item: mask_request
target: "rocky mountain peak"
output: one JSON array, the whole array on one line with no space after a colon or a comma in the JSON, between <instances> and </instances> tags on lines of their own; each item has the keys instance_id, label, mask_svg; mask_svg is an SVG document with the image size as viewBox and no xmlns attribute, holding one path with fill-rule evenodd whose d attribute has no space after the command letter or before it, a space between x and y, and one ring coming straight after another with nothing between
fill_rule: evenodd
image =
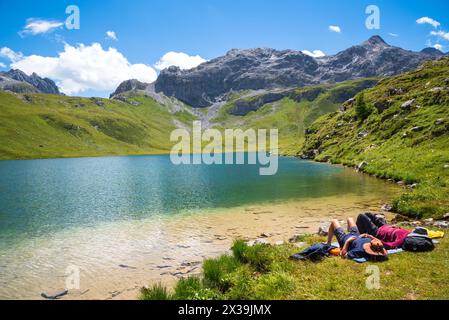
<instances>
[{"instance_id":1,"label":"rocky mountain peak","mask_svg":"<svg viewBox=\"0 0 449 320\"><path fill-rule=\"evenodd\" d=\"M58 87L56 85L51 79L46 78L42 78L34 72L31 76L29 76L21 70L16 69L12 69L9 71L1 74L6 81L3 82L11 84L6 87L9 91L18 92L35 92L51 94L61 94ZM24 86L25 83L28 86ZM5 86L2 87L5 88Z\"/></svg>"},{"instance_id":2,"label":"rocky mountain peak","mask_svg":"<svg viewBox=\"0 0 449 320\"><path fill-rule=\"evenodd\" d=\"M377 35L375 35L368 39L367 41L363 42L362 46L366 46L370 47L377 46L389 47L390 45L386 43L384 39L381 37Z\"/></svg>"},{"instance_id":3,"label":"rocky mountain peak","mask_svg":"<svg viewBox=\"0 0 449 320\"><path fill-rule=\"evenodd\" d=\"M243 49L232 49L225 55L206 62L191 70L182 70L173 67L163 70L154 84L155 92L164 94L170 97L174 97L194 107L208 107L231 91L250 90L266 90L308 86L323 83L335 83L357 78L390 76L411 70L416 68L425 61L435 59L440 56L435 50L424 50L420 52L415 52L389 45L379 36L373 36L363 43L351 47L336 54L317 59L293 50L278 50L267 48Z\"/></svg>"},{"instance_id":4,"label":"rocky mountain peak","mask_svg":"<svg viewBox=\"0 0 449 320\"><path fill-rule=\"evenodd\" d=\"M141 90L145 90L148 88L149 84L147 83L141 82L135 79L130 79L132 80L127 80L121 83L115 91L115 92L110 95L110 99L121 94L125 92Z\"/></svg>"},{"instance_id":5,"label":"rocky mountain peak","mask_svg":"<svg viewBox=\"0 0 449 320\"><path fill-rule=\"evenodd\" d=\"M434 56L443 56L444 54L443 52L437 49L432 47L429 47L422 50L421 53L423 53Z\"/></svg>"}]
</instances>

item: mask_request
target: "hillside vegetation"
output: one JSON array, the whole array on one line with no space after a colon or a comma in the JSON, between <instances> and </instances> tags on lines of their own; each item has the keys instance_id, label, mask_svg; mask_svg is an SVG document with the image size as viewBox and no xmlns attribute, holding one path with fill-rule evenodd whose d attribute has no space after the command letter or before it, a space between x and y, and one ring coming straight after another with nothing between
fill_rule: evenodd
<instances>
[{"instance_id":1,"label":"hillside vegetation","mask_svg":"<svg viewBox=\"0 0 449 320\"><path fill-rule=\"evenodd\" d=\"M279 149L281 154L288 155L296 155L303 145L305 128L312 124L316 119L325 114L336 111L341 104L361 91L374 85L378 79L364 79L345 82L333 85L319 85L311 87L294 89L277 93L268 93L249 95L245 92L234 94L231 98L220 110L216 118L212 120L215 128L223 129L227 128L254 129L279 129ZM265 104L265 100L275 100Z\"/></svg>"},{"instance_id":2,"label":"hillside vegetation","mask_svg":"<svg viewBox=\"0 0 449 320\"><path fill-rule=\"evenodd\" d=\"M185 112L171 113L166 107L159 104L150 98L138 95L130 95L125 102L106 99L71 97L43 94L14 94L0 90L0 116L2 124L0 128L0 159L24 159L58 157L96 156L113 155L144 154L166 152L171 146L169 139L171 131L175 128L175 121L190 127L194 117Z\"/></svg>"},{"instance_id":3,"label":"hillside vegetation","mask_svg":"<svg viewBox=\"0 0 449 320\"><path fill-rule=\"evenodd\" d=\"M440 217L449 211L449 57L426 63L417 70L383 80L375 87L359 94L356 98L345 103L339 111L325 115L317 120L308 130L302 154L307 158L352 166L358 166L361 171L410 186L403 195L396 199L393 204L394 210L417 218L426 217Z\"/></svg>"}]
</instances>

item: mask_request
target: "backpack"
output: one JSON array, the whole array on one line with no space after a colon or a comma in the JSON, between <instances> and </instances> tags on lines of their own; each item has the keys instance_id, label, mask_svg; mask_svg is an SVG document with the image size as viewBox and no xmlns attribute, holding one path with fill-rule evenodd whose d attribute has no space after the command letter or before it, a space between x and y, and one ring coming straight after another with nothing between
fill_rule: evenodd
<instances>
[{"instance_id":1,"label":"backpack","mask_svg":"<svg viewBox=\"0 0 449 320\"><path fill-rule=\"evenodd\" d=\"M404 251L417 252L425 252L432 251L435 247L432 241L429 237L425 236L413 235L411 235L406 238L405 239L402 248Z\"/></svg>"},{"instance_id":2,"label":"backpack","mask_svg":"<svg viewBox=\"0 0 449 320\"><path fill-rule=\"evenodd\" d=\"M337 247L325 244L315 244L308 248L303 251L303 252L295 254L291 256L290 257L291 260L304 261L308 260L314 262L319 262L330 255L329 251Z\"/></svg>"}]
</instances>

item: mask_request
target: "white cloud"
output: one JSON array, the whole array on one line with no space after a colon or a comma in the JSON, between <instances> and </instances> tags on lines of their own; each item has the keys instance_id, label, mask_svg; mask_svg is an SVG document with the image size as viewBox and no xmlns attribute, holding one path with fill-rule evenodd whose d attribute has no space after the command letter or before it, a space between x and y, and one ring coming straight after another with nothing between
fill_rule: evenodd
<instances>
[{"instance_id":1,"label":"white cloud","mask_svg":"<svg viewBox=\"0 0 449 320\"><path fill-rule=\"evenodd\" d=\"M308 50L304 50L301 52L309 56L316 58L318 58L326 56L326 55L323 51L319 50L315 50L312 52Z\"/></svg>"},{"instance_id":2,"label":"white cloud","mask_svg":"<svg viewBox=\"0 0 449 320\"><path fill-rule=\"evenodd\" d=\"M335 25L330 25L329 28L330 31L338 33L341 33L341 28L339 26Z\"/></svg>"},{"instance_id":3,"label":"white cloud","mask_svg":"<svg viewBox=\"0 0 449 320\"><path fill-rule=\"evenodd\" d=\"M114 40L118 41L118 39L115 32L113 31L107 31L106 34L108 38Z\"/></svg>"},{"instance_id":4,"label":"white cloud","mask_svg":"<svg viewBox=\"0 0 449 320\"><path fill-rule=\"evenodd\" d=\"M35 55L27 56L15 61L11 65L12 68L19 69L28 74L35 72L42 77L47 77L55 80L62 92L70 95L79 93L87 90L104 91L112 91L123 81L130 79L137 79L144 82L152 82L156 80L157 76L156 71L150 66L143 64L131 64L120 52L112 47L105 51L99 43L93 43L91 46L82 44L74 46L65 43L64 51L59 53L57 57L47 57Z\"/></svg>"},{"instance_id":5,"label":"white cloud","mask_svg":"<svg viewBox=\"0 0 449 320\"><path fill-rule=\"evenodd\" d=\"M8 59L12 62L15 62L23 58L23 54L19 52L15 52L9 48L7 47L3 47L1 48L0 49L0 57L3 57Z\"/></svg>"},{"instance_id":6,"label":"white cloud","mask_svg":"<svg viewBox=\"0 0 449 320\"><path fill-rule=\"evenodd\" d=\"M0 62L0 68L6 68L6 65L4 63Z\"/></svg>"},{"instance_id":7,"label":"white cloud","mask_svg":"<svg viewBox=\"0 0 449 320\"><path fill-rule=\"evenodd\" d=\"M158 62L154 65L156 69L161 70L165 69L171 66L176 66L184 70L190 69L194 68L203 63L207 61L198 55L194 56L189 56L188 54L181 52L175 52L171 51L162 56Z\"/></svg>"},{"instance_id":8,"label":"white cloud","mask_svg":"<svg viewBox=\"0 0 449 320\"><path fill-rule=\"evenodd\" d=\"M399 35L395 33L389 33L390 36L395 37L399 37Z\"/></svg>"},{"instance_id":9,"label":"white cloud","mask_svg":"<svg viewBox=\"0 0 449 320\"><path fill-rule=\"evenodd\" d=\"M435 44L433 47L438 50L442 51L443 47L441 44Z\"/></svg>"},{"instance_id":10,"label":"white cloud","mask_svg":"<svg viewBox=\"0 0 449 320\"><path fill-rule=\"evenodd\" d=\"M20 33L21 35L26 34L36 35L41 34L47 33L52 31L63 26L64 25L62 22L49 20L45 20L35 19L32 18L27 20L27 23L24 28Z\"/></svg>"},{"instance_id":11,"label":"white cloud","mask_svg":"<svg viewBox=\"0 0 449 320\"><path fill-rule=\"evenodd\" d=\"M432 36L436 36L444 39L449 41L449 32L441 31L432 31L431 34Z\"/></svg>"},{"instance_id":12,"label":"white cloud","mask_svg":"<svg viewBox=\"0 0 449 320\"><path fill-rule=\"evenodd\" d=\"M415 21L419 24L427 24L431 25L435 28L439 27L441 25L440 22L437 21L429 17L423 17Z\"/></svg>"}]
</instances>

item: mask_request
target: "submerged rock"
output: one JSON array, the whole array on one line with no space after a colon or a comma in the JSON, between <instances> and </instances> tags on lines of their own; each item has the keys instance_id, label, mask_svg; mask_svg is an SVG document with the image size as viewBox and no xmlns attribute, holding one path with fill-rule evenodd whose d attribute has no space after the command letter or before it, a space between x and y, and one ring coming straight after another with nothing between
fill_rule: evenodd
<instances>
[{"instance_id":1,"label":"submerged rock","mask_svg":"<svg viewBox=\"0 0 449 320\"><path fill-rule=\"evenodd\" d=\"M41 293L41 297L42 297L49 300L56 300L68 294L69 291L65 289L61 289L61 290L46 292Z\"/></svg>"},{"instance_id":2,"label":"submerged rock","mask_svg":"<svg viewBox=\"0 0 449 320\"><path fill-rule=\"evenodd\" d=\"M138 269L136 267L128 266L130 265L121 264L118 266L122 268L133 269Z\"/></svg>"}]
</instances>

